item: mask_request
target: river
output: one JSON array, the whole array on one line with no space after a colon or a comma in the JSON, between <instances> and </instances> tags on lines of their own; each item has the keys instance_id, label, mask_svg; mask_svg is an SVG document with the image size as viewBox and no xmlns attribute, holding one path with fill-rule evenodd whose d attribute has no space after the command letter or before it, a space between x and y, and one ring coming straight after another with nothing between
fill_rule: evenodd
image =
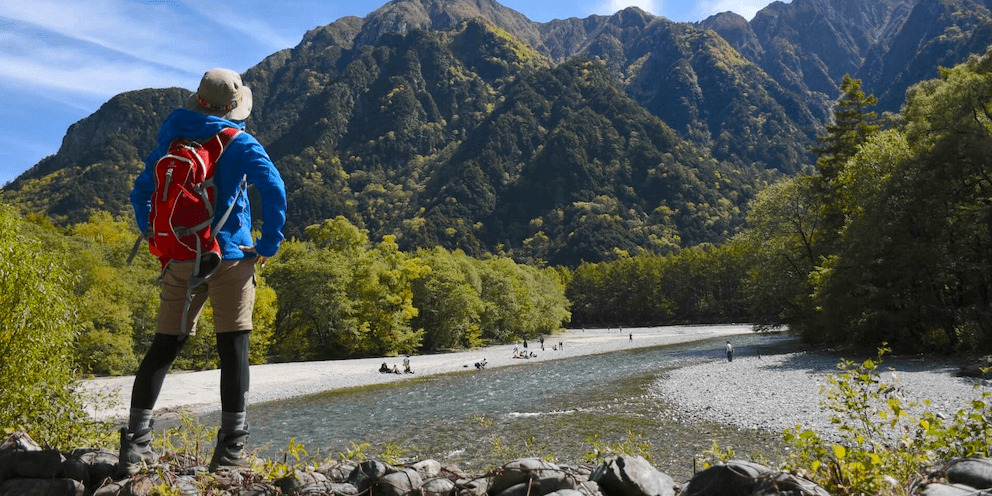
<instances>
[{"instance_id":1,"label":"river","mask_svg":"<svg viewBox=\"0 0 992 496\"><path fill-rule=\"evenodd\" d=\"M476 371L430 376L388 385L336 391L252 406L249 419L253 446L263 443L260 454L272 456L289 446L290 439L304 443L311 456L339 458L351 452L374 458L389 456L404 462L430 458L479 473L518 457L536 456L567 464L587 463L612 445L622 444L625 451L644 453L661 470L681 481L690 478L695 464L716 441L721 448L733 448L739 456L756 460L776 458L781 450L780 433L750 431L713 423L682 420L677 405L667 404L648 392L651 383L664 377L665 370L704 360L725 360L721 339L584 356ZM793 344L795 339L783 334L753 334L733 338L738 356Z\"/></svg>"}]
</instances>

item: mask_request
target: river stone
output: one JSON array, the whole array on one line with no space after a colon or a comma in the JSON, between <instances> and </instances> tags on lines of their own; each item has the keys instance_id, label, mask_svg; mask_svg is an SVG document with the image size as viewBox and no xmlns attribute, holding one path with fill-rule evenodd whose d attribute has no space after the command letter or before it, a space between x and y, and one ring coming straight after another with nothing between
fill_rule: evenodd
<instances>
[{"instance_id":1,"label":"river stone","mask_svg":"<svg viewBox=\"0 0 992 496\"><path fill-rule=\"evenodd\" d=\"M831 496L826 490L811 481L801 478L795 476L786 472L778 472L778 473L766 475L758 479L754 489L749 496Z\"/></svg>"},{"instance_id":2,"label":"river stone","mask_svg":"<svg viewBox=\"0 0 992 496\"><path fill-rule=\"evenodd\" d=\"M343 483L331 482L330 486L333 491L334 495L343 496L355 496L359 494L358 489L354 485L347 483Z\"/></svg>"},{"instance_id":3,"label":"river stone","mask_svg":"<svg viewBox=\"0 0 992 496\"><path fill-rule=\"evenodd\" d=\"M277 496L281 494L276 488L263 484L256 484L236 491L232 496Z\"/></svg>"},{"instance_id":4,"label":"river stone","mask_svg":"<svg viewBox=\"0 0 992 496\"><path fill-rule=\"evenodd\" d=\"M12 450L15 451L42 451L41 446L37 443L24 431L16 431L7 436L1 444L0 442L0 452Z\"/></svg>"},{"instance_id":5,"label":"river stone","mask_svg":"<svg viewBox=\"0 0 992 496\"><path fill-rule=\"evenodd\" d=\"M421 479L425 481L436 477L440 474L442 467L440 462L430 459L415 463L410 467L414 469L419 473Z\"/></svg>"},{"instance_id":6,"label":"river stone","mask_svg":"<svg viewBox=\"0 0 992 496\"><path fill-rule=\"evenodd\" d=\"M534 479L514 485L499 493L494 493L500 496L542 496L547 494L564 490L574 490L580 487L580 483L577 479L562 472L546 472L544 477L538 479Z\"/></svg>"},{"instance_id":7,"label":"river stone","mask_svg":"<svg viewBox=\"0 0 992 496\"><path fill-rule=\"evenodd\" d=\"M454 482L448 479L439 477L435 477L424 482L421 488L421 494L424 496L454 496L456 491L456 487Z\"/></svg>"},{"instance_id":8,"label":"river stone","mask_svg":"<svg viewBox=\"0 0 992 496\"><path fill-rule=\"evenodd\" d=\"M377 481L388 473L395 470L380 461L372 460L363 462L353 470L346 481L356 487L360 493L364 493L372 486L373 482Z\"/></svg>"},{"instance_id":9,"label":"river stone","mask_svg":"<svg viewBox=\"0 0 992 496\"><path fill-rule=\"evenodd\" d=\"M87 466L88 480L94 483L98 483L114 476L118 462L118 456L116 451L100 448L83 448L70 451L67 460L75 459Z\"/></svg>"},{"instance_id":10,"label":"river stone","mask_svg":"<svg viewBox=\"0 0 992 496\"><path fill-rule=\"evenodd\" d=\"M8 467L6 471L9 477L52 479L64 475L63 464L65 460L61 452L54 450L32 451L21 451L17 450L5 455L2 460L3 464Z\"/></svg>"},{"instance_id":11,"label":"river stone","mask_svg":"<svg viewBox=\"0 0 992 496\"><path fill-rule=\"evenodd\" d=\"M563 489L558 491L552 492L544 496L587 496L586 494L580 491L572 489Z\"/></svg>"},{"instance_id":12,"label":"river stone","mask_svg":"<svg viewBox=\"0 0 992 496\"><path fill-rule=\"evenodd\" d=\"M957 484L952 485L942 484L929 484L919 496L991 496L992 492L984 491L979 491L969 486Z\"/></svg>"},{"instance_id":13,"label":"river stone","mask_svg":"<svg viewBox=\"0 0 992 496\"><path fill-rule=\"evenodd\" d=\"M326 476L330 481L343 482L347 480L351 473L355 470L355 466L347 463L339 462L332 462L322 465L318 470L319 472Z\"/></svg>"},{"instance_id":14,"label":"river stone","mask_svg":"<svg viewBox=\"0 0 992 496\"><path fill-rule=\"evenodd\" d=\"M532 479L536 479L542 477L544 472L552 471L556 472L560 472L560 468L556 465L537 458L525 458L511 461L503 466L500 474L493 478L489 488L488 493L495 495L500 493L511 487Z\"/></svg>"},{"instance_id":15,"label":"river stone","mask_svg":"<svg viewBox=\"0 0 992 496\"><path fill-rule=\"evenodd\" d=\"M641 456L628 456L622 455L609 458L594 470L590 476L590 480L597 482L603 493L608 496L674 496L679 488L672 478L654 467Z\"/></svg>"},{"instance_id":16,"label":"river stone","mask_svg":"<svg viewBox=\"0 0 992 496\"><path fill-rule=\"evenodd\" d=\"M680 496L750 496L755 486L756 479L772 472L769 468L759 464L737 460L714 465L695 474L686 486Z\"/></svg>"},{"instance_id":17,"label":"river stone","mask_svg":"<svg viewBox=\"0 0 992 496\"><path fill-rule=\"evenodd\" d=\"M985 489L992 488L992 459L984 458L964 458L955 461L946 471L947 482L963 484L980 489Z\"/></svg>"},{"instance_id":18,"label":"river stone","mask_svg":"<svg viewBox=\"0 0 992 496\"><path fill-rule=\"evenodd\" d=\"M458 496L484 496L488 494L488 490L490 485L487 479L481 478L467 478L455 480L455 482L458 489Z\"/></svg>"},{"instance_id":19,"label":"river stone","mask_svg":"<svg viewBox=\"0 0 992 496\"><path fill-rule=\"evenodd\" d=\"M442 464L440 473L437 475L455 482L462 479L469 479L473 477L472 475L466 472L458 466L450 464Z\"/></svg>"},{"instance_id":20,"label":"river stone","mask_svg":"<svg viewBox=\"0 0 992 496\"><path fill-rule=\"evenodd\" d=\"M72 479L60 478L13 478L0 483L0 496L16 496L35 495L58 496L83 496L85 493L85 489L81 482Z\"/></svg>"},{"instance_id":21,"label":"river stone","mask_svg":"<svg viewBox=\"0 0 992 496\"><path fill-rule=\"evenodd\" d=\"M297 495L322 494L331 490L331 484L324 475L318 472L314 472L298 470L294 470L292 474L283 477L275 481L275 485L284 493L290 495Z\"/></svg>"},{"instance_id":22,"label":"river stone","mask_svg":"<svg viewBox=\"0 0 992 496\"><path fill-rule=\"evenodd\" d=\"M404 496L413 493L419 492L423 483L418 471L412 468L408 468L401 471L389 473L382 477L375 485L374 493L379 496Z\"/></svg>"},{"instance_id":23,"label":"river stone","mask_svg":"<svg viewBox=\"0 0 992 496\"><path fill-rule=\"evenodd\" d=\"M93 496L116 496L121 493L126 481L109 481L104 485L103 485L97 489L93 492Z\"/></svg>"},{"instance_id":24,"label":"river stone","mask_svg":"<svg viewBox=\"0 0 992 496\"><path fill-rule=\"evenodd\" d=\"M155 474L142 474L140 473L127 481L119 494L122 496L152 496L156 492L154 488L164 482Z\"/></svg>"}]
</instances>

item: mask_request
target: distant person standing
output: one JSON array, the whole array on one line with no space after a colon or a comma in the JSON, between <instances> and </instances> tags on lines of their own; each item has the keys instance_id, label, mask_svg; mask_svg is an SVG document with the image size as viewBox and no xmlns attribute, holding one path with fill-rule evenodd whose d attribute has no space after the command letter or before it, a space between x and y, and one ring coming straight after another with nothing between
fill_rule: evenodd
<instances>
[{"instance_id":1,"label":"distant person standing","mask_svg":"<svg viewBox=\"0 0 992 496\"><path fill-rule=\"evenodd\" d=\"M632 341L633 339L632 337L632 333L630 333L629 336L629 341L633 342Z\"/></svg>"},{"instance_id":2,"label":"distant person standing","mask_svg":"<svg viewBox=\"0 0 992 496\"><path fill-rule=\"evenodd\" d=\"M726 343L726 354L728 362L732 362L733 358L733 354L734 350L732 345L729 340Z\"/></svg>"}]
</instances>

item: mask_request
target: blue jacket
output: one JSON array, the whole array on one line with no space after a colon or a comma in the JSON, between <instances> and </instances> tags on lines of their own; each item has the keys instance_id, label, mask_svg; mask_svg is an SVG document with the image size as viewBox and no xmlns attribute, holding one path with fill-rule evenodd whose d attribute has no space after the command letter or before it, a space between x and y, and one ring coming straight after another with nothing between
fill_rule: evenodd
<instances>
[{"instance_id":1,"label":"blue jacket","mask_svg":"<svg viewBox=\"0 0 992 496\"><path fill-rule=\"evenodd\" d=\"M285 223L287 208L285 186L278 171L260 143L248 133L242 131L230 142L218 161L215 173L217 191L216 222L226 212L239 188L242 177L246 175L248 183L253 185L261 197L262 224L260 237L256 245L251 236L252 219L247 192L239 194L230 216L217 235L223 259L228 260L245 258L240 246L254 246L259 256L270 257L275 255L283 238L282 229ZM152 195L155 188L154 165L168 150L170 143L179 136L195 140L207 140L225 127L232 126L243 130L245 124L180 108L166 119L159 131L156 147L145 161L145 168L135 181L130 197L140 231L145 232L148 226Z\"/></svg>"}]
</instances>

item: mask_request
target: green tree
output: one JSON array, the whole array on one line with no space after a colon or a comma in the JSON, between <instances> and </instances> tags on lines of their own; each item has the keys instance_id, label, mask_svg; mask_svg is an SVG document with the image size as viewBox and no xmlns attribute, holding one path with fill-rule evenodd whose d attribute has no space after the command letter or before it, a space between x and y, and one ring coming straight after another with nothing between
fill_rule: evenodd
<instances>
[{"instance_id":1,"label":"green tree","mask_svg":"<svg viewBox=\"0 0 992 496\"><path fill-rule=\"evenodd\" d=\"M481 345L481 313L484 305L480 296L482 283L475 261L460 251L450 252L437 246L432 250L418 250L417 257L430 268L429 273L413 282L413 303L419 313L411 322L412 328L425 331L422 346L426 352L454 348L469 348Z\"/></svg>"},{"instance_id":2,"label":"green tree","mask_svg":"<svg viewBox=\"0 0 992 496\"><path fill-rule=\"evenodd\" d=\"M54 446L68 448L88 420L76 390L74 342L79 313L79 299L73 291L77 279L66 266L65 245L45 245L29 235L24 223L10 207L0 204L0 428L26 428L34 438Z\"/></svg>"}]
</instances>

